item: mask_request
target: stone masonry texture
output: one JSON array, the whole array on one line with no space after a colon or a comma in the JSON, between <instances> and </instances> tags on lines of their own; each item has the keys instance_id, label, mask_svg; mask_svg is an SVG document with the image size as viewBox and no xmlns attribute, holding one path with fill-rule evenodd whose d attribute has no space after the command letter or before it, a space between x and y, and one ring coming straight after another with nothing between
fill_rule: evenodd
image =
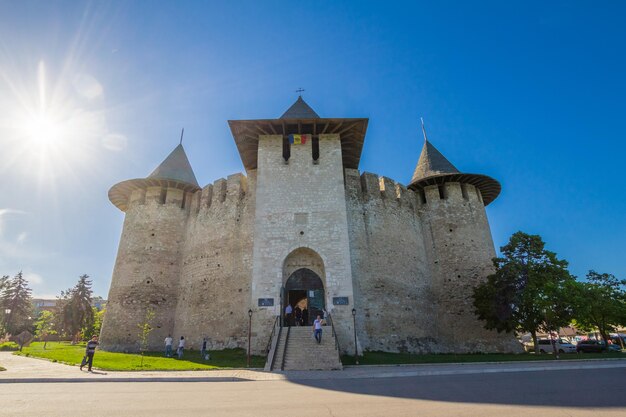
<instances>
[{"instance_id":1,"label":"stone masonry texture","mask_svg":"<svg viewBox=\"0 0 626 417\"><path fill-rule=\"evenodd\" d=\"M324 286L326 308L333 318L341 351L352 353L355 349L352 309L356 309L357 349L415 353L480 352L519 352L519 347L513 336L484 330L472 311L472 289L492 272L491 258L496 256L480 191L472 185L453 182L426 187L421 195L388 178L343 167L340 134L319 135L319 160L313 161L311 143L292 146L289 161L283 160L283 135L259 135L258 168L220 179L193 193L165 186L133 191L129 198L101 335L102 349L117 351L139 350L139 328L150 308L155 314L148 348L160 351L166 336L187 338L187 347L199 349L203 336L209 339L209 349L247 348L249 309L252 313L252 353L264 355L280 307L281 289L293 272L305 267L319 276ZM335 296L348 300L348 305L332 305ZM273 299L274 306L259 306L259 299Z\"/></svg>"}]
</instances>

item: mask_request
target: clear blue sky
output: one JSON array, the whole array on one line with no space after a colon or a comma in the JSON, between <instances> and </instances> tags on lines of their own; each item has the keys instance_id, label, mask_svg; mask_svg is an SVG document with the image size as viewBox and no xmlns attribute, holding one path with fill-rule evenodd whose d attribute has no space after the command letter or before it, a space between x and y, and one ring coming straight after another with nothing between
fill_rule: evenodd
<instances>
[{"instance_id":1,"label":"clear blue sky","mask_svg":"<svg viewBox=\"0 0 626 417\"><path fill-rule=\"evenodd\" d=\"M124 215L108 202L107 191L115 182L148 175L177 144L181 127L185 127L184 145L201 186L243 169L226 120L278 117L297 97L293 90L305 87L304 99L323 117L370 117L360 169L408 183L422 146L419 117L425 117L430 140L462 171L487 174L501 181L504 192L487 208L497 248L517 229L542 235L551 249L570 262L572 272L582 277L589 268L626 278L626 188L624 179L626 70L626 4L622 2L330 2L156 2L0 1L0 275L25 271L36 295L52 296L73 285L81 273L92 275L96 294L107 296Z\"/></svg>"}]
</instances>

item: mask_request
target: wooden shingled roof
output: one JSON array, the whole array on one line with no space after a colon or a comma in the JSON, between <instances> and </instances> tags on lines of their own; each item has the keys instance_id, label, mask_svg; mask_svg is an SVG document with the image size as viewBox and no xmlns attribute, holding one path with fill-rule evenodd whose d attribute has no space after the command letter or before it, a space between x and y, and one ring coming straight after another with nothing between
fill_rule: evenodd
<instances>
[{"instance_id":1,"label":"wooden shingled roof","mask_svg":"<svg viewBox=\"0 0 626 417\"><path fill-rule=\"evenodd\" d=\"M244 120L229 120L228 122L243 163L246 170L253 170L257 168L257 159L259 136L266 135L310 134L315 137L321 134L340 134L343 162L345 168L358 168L368 122L368 118L320 118L317 114L300 96L297 101L278 119Z\"/></svg>"}]
</instances>

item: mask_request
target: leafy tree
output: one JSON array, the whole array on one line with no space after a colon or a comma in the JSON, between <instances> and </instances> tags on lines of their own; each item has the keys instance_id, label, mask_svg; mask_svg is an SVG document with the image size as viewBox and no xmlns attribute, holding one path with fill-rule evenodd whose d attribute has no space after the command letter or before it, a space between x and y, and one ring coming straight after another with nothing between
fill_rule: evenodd
<instances>
[{"instance_id":1,"label":"leafy tree","mask_svg":"<svg viewBox=\"0 0 626 417\"><path fill-rule=\"evenodd\" d=\"M613 275L605 273L601 274L591 270L587 275L587 282L577 282L571 285L569 294L572 304L577 328L586 331L598 330L604 341L608 344L610 330L617 330L618 326L626 326L626 292L624 288L626 280L619 280Z\"/></svg>"},{"instance_id":2,"label":"leafy tree","mask_svg":"<svg viewBox=\"0 0 626 417\"><path fill-rule=\"evenodd\" d=\"M12 280L3 279L3 288L0 297L0 309L5 313L3 319L5 332L15 335L30 328L32 324L32 310L33 312L31 290L21 271L19 271Z\"/></svg>"},{"instance_id":3,"label":"leafy tree","mask_svg":"<svg viewBox=\"0 0 626 417\"><path fill-rule=\"evenodd\" d=\"M86 274L79 277L77 284L66 292L61 292L60 303L60 309L64 332L77 340L82 332L93 327L94 319L94 313L91 305L92 297L91 282Z\"/></svg>"},{"instance_id":4,"label":"leafy tree","mask_svg":"<svg viewBox=\"0 0 626 417\"><path fill-rule=\"evenodd\" d=\"M517 331L531 333L536 352L538 352L537 339L537 331L554 331L570 323L572 311L566 300L567 283L574 281L567 269L567 261L558 259L555 253L545 249L545 245L540 236L527 234L520 231L512 235L507 245L501 247L502 257L493 259L496 272L487 277L487 281L475 288L473 296L476 315L485 322L485 328L508 332Z\"/></svg>"},{"instance_id":5,"label":"leafy tree","mask_svg":"<svg viewBox=\"0 0 626 417\"><path fill-rule=\"evenodd\" d=\"M84 329L82 333L85 339L90 339L94 335L99 336L101 328L103 317L104 317L105 309L99 310L95 307L92 307L94 316L94 319L91 327Z\"/></svg>"},{"instance_id":6,"label":"leafy tree","mask_svg":"<svg viewBox=\"0 0 626 417\"><path fill-rule=\"evenodd\" d=\"M138 327L140 331L138 337L139 335L141 358L141 367L143 367L144 352L147 351L148 345L149 336L153 329L152 322L155 316L154 309L150 306L146 309L146 314L142 323L138 324Z\"/></svg>"},{"instance_id":7,"label":"leafy tree","mask_svg":"<svg viewBox=\"0 0 626 417\"><path fill-rule=\"evenodd\" d=\"M48 339L48 336L56 334L55 324L56 318L53 312L46 310L42 310L35 324L35 336L44 341L43 348L45 351Z\"/></svg>"}]
</instances>

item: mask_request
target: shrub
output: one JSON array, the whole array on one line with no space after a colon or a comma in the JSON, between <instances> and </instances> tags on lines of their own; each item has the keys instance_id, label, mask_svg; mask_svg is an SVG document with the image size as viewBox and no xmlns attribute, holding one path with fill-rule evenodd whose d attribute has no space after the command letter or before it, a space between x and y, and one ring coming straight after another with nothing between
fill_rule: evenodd
<instances>
[{"instance_id":1,"label":"shrub","mask_svg":"<svg viewBox=\"0 0 626 417\"><path fill-rule=\"evenodd\" d=\"M15 351L19 350L19 346L17 343L13 342L3 342L5 343L0 343L0 351Z\"/></svg>"}]
</instances>

